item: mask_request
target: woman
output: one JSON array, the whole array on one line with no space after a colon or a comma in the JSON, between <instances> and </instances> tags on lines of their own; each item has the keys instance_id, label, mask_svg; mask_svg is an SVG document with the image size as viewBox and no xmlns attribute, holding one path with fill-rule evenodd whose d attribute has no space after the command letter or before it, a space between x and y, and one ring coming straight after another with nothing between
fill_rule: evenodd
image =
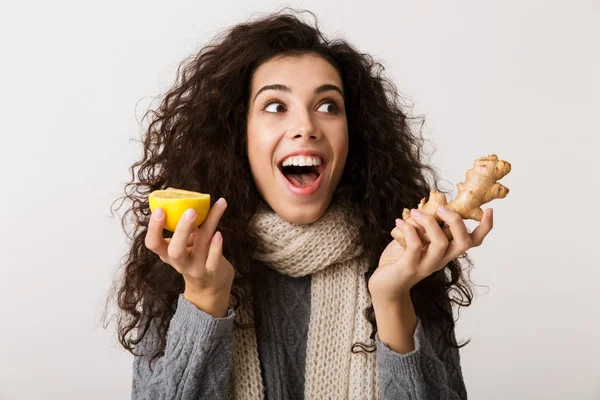
<instances>
[{"instance_id":1,"label":"woman","mask_svg":"<svg viewBox=\"0 0 600 400\"><path fill-rule=\"evenodd\" d=\"M315 27L286 11L234 26L182 65L175 86L166 94L144 137L144 158L132 165L133 179L126 187L126 198L132 201L135 229L122 280L118 283L119 335L122 345L135 355L132 398L148 399L227 398L415 398L419 399L466 398L451 305L468 306L473 296L458 261L470 247L479 246L492 227L492 214L486 211L479 227L470 233L456 212L438 210L438 216L450 226L454 237L449 243L435 219L413 212L411 217L427 231L431 244L424 248L412 224L394 224L404 208L412 208L433 189L425 181L429 171L437 182L435 171L421 161L422 139L410 128L410 120L399 103L395 86L381 74L381 66L343 40L328 41ZM193 229L194 211L181 221L172 235L163 236L164 213L156 209L150 219L147 196L152 190L174 187L208 193L217 199L202 226ZM408 240L406 250L389 236L396 225ZM383 265L390 258L398 261Z\"/></svg>"}]
</instances>

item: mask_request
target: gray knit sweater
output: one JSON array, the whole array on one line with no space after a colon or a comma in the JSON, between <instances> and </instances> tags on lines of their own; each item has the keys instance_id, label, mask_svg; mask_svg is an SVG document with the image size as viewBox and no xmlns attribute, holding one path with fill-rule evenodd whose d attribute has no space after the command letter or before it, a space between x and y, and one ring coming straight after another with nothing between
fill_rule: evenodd
<instances>
[{"instance_id":1,"label":"gray knit sweater","mask_svg":"<svg viewBox=\"0 0 600 400\"><path fill-rule=\"evenodd\" d=\"M133 365L132 399L212 399L226 399L232 370L232 335L234 312L230 309L226 318L215 318L203 312L180 296L178 303L167 334L167 344L164 355L149 370L147 357L135 357ZM256 299L262 322L257 331L259 357L265 390L265 400L304 399L304 377L310 300L311 276L293 278L269 269L266 275L265 292ZM418 318L417 327L414 335L415 350L406 354L396 353L376 337L379 399L466 399L467 395L461 372L459 353L457 349L448 346L440 329ZM151 344L152 336L148 334L139 346L142 350Z\"/></svg>"}]
</instances>

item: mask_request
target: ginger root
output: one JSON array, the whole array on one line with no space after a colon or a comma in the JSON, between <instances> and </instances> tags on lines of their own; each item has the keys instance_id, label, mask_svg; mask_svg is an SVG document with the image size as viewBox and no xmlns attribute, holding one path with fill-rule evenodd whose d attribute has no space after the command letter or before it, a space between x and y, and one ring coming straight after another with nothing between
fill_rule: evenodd
<instances>
[{"instance_id":1,"label":"ginger root","mask_svg":"<svg viewBox=\"0 0 600 400\"><path fill-rule=\"evenodd\" d=\"M420 201L418 208L422 213L433 216L440 224L446 236L450 241L453 237L450 229L437 215L437 208L442 205L457 213L464 219L481 220L483 212L480 206L498 198L505 198L509 192L508 188L497 182L511 171L511 163L499 159L493 154L475 160L473 168L467 171L465 182L457 183L458 196L448 204L444 194L432 189L429 199L426 203L425 198ZM411 219L410 210L404 208L402 218L405 222L415 226L424 246L430 242L424 229ZM392 237L397 240L406 249L406 244L404 236L400 230L394 228L391 232Z\"/></svg>"}]
</instances>

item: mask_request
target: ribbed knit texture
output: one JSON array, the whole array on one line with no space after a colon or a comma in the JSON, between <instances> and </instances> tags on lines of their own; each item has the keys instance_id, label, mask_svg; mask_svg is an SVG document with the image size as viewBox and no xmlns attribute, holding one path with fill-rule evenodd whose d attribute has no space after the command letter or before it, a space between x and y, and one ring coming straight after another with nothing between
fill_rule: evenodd
<instances>
[{"instance_id":1,"label":"ribbed knit texture","mask_svg":"<svg viewBox=\"0 0 600 400\"><path fill-rule=\"evenodd\" d=\"M448 345L440 321L428 321L417 316L417 326L414 335L415 349L405 355L394 352L376 336L377 352L352 354L351 346L355 341L371 344L369 339L370 325L365 319L363 311L369 304L363 272L367 270L358 238L359 220L353 220L333 206L314 224L303 226L290 224L269 213L260 212L251 223L260 244L255 256L271 266L264 277L265 289L257 293L257 309L261 314L261 323L257 331L253 328L244 330L234 325L233 321L254 325L251 291L241 294L245 305L234 312L231 307L226 318L216 318L200 310L180 295L167 334L167 343L164 355L155 361L153 369L149 368L148 357L158 344L157 319L135 350L144 356L135 356L132 380L132 400L187 400L196 399L219 400L228 398L282 400L302 398L310 399L449 400L467 400L467 394L462 375L458 350ZM287 251L288 246L295 247L297 251Z\"/></svg>"},{"instance_id":2,"label":"ribbed knit texture","mask_svg":"<svg viewBox=\"0 0 600 400\"><path fill-rule=\"evenodd\" d=\"M305 395L306 399L325 399L332 398L365 399L377 398L376 353L351 353L351 346L357 342L369 343L370 325L364 315L364 310L370 305L364 275L369 268L358 234L360 220L333 202L324 215L314 223L301 225L288 222L274 212L263 210L256 213L249 226L249 233L260 242L253 257L280 273L294 277L312 275L311 286L311 308L307 341ZM263 399L263 386L258 355L255 330L234 327L233 360L233 384L230 398L241 399ZM236 316L238 324L250 323L253 318L251 297L244 297L245 301Z\"/></svg>"}]
</instances>

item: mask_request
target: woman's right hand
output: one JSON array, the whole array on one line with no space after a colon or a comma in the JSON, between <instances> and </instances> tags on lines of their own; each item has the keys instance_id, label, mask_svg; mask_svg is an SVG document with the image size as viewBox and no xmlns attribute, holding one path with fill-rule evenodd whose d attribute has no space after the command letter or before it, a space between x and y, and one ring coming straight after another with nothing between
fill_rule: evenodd
<instances>
[{"instance_id":1,"label":"woman's right hand","mask_svg":"<svg viewBox=\"0 0 600 400\"><path fill-rule=\"evenodd\" d=\"M235 272L231 264L222 254L222 236L220 232L215 232L217 225L228 205L222 197L210 209L206 219L198 228L194 228L193 224L197 215L194 210L186 210L193 213L187 219L185 213L177 225L172 238L163 238L163 228L165 220L164 211L159 208L155 209L152 214L145 239L145 244L147 248L158 255L162 261L172 266L183 276L185 283L184 297L203 311L217 317L226 317L229 304L229 300Z\"/></svg>"}]
</instances>

